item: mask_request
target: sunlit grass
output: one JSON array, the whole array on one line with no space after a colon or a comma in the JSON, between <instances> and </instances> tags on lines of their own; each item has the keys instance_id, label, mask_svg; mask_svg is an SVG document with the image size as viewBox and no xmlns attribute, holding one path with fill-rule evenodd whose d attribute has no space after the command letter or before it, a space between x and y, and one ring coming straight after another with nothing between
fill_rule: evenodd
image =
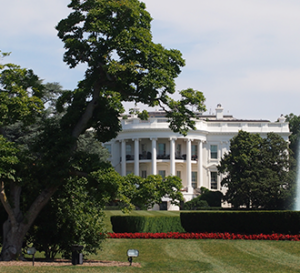
<instances>
[{"instance_id":1,"label":"sunlit grass","mask_svg":"<svg viewBox=\"0 0 300 273\"><path fill-rule=\"evenodd\" d=\"M72 266L70 261L70 266L62 267L2 267L0 262L0 272L60 272L125 272L197 272L263 272L300 272L300 242L286 241L258 241L236 240L204 240L148 239L107 239L103 245L103 249L97 255L89 256L90 259L103 260L120 261L127 262L126 252L130 248L138 249L140 254L138 258L134 258L133 262L139 262L142 268L129 267L129 262L127 267L102 267L76 266Z\"/></svg>"}]
</instances>

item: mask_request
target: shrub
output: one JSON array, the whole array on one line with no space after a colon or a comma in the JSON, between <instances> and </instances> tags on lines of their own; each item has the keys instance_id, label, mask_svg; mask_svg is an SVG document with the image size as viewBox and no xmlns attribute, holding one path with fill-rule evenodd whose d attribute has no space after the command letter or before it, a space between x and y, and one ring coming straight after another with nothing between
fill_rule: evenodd
<instances>
[{"instance_id":1,"label":"shrub","mask_svg":"<svg viewBox=\"0 0 300 273\"><path fill-rule=\"evenodd\" d=\"M209 208L209 206L206 200L202 200L199 198L200 196L199 197L192 199L192 200L185 203L184 202L184 206L183 209L186 210L197 210L202 209Z\"/></svg>"},{"instance_id":2,"label":"shrub","mask_svg":"<svg viewBox=\"0 0 300 273\"><path fill-rule=\"evenodd\" d=\"M111 221L114 232L119 233L127 232L131 233L140 232L148 232L152 233L163 232L185 232L181 225L180 217L176 216L111 216Z\"/></svg>"},{"instance_id":3,"label":"shrub","mask_svg":"<svg viewBox=\"0 0 300 273\"><path fill-rule=\"evenodd\" d=\"M210 207L221 207L222 197L223 199L223 194L219 191L211 191L204 187L201 187L201 195L183 204L183 210L194 210L207 209Z\"/></svg>"},{"instance_id":4,"label":"shrub","mask_svg":"<svg viewBox=\"0 0 300 273\"><path fill-rule=\"evenodd\" d=\"M300 226L300 212L296 211L221 211L216 211L212 212L180 212L181 223L186 232L225 232L234 233L253 234L260 233L269 234L274 233L295 234L299 234Z\"/></svg>"}]
</instances>

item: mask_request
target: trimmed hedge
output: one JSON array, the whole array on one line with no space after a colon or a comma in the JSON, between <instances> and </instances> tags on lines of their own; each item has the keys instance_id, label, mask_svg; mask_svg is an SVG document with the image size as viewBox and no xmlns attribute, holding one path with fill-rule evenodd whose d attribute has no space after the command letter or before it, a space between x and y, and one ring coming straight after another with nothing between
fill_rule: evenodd
<instances>
[{"instance_id":1,"label":"trimmed hedge","mask_svg":"<svg viewBox=\"0 0 300 273\"><path fill-rule=\"evenodd\" d=\"M181 225L180 217L176 216L111 216L112 229L116 233L122 233L129 232L127 233L146 232L150 233L167 232L185 232Z\"/></svg>"},{"instance_id":2,"label":"trimmed hedge","mask_svg":"<svg viewBox=\"0 0 300 273\"><path fill-rule=\"evenodd\" d=\"M257 234L261 233L266 234L278 233L287 234L299 234L300 228L300 211L217 211L215 212L181 212L180 215L181 223L186 232L223 232L249 234Z\"/></svg>"}]
</instances>

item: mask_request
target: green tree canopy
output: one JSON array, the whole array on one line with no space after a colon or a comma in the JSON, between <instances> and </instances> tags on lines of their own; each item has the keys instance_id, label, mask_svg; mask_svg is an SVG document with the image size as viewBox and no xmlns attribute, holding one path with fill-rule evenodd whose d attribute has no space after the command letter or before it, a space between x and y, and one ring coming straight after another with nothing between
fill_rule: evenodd
<instances>
[{"instance_id":1,"label":"green tree canopy","mask_svg":"<svg viewBox=\"0 0 300 273\"><path fill-rule=\"evenodd\" d=\"M118 101L129 101L140 102L152 106L159 105L166 110L171 123L171 128L175 131L186 134L188 128L194 128L194 123L191 117L195 117L193 111L187 109L188 105L197 107L198 112L205 110L204 97L201 92L189 89L180 92L182 99L177 102L169 96L175 93L175 85L174 80L179 74L185 63L180 52L174 49L169 50L164 48L161 44L155 44L152 40L150 25L152 18L145 8L145 4L135 0L90 0L84 1L72 0L69 7L73 10L67 18L60 21L57 27L59 37L64 42L66 51L63 59L72 69L80 63L84 63L89 67L86 71L85 78L79 85L79 90L64 99L71 101L70 110L78 111L78 105L72 104L75 94L79 92L81 97L81 111L85 111L85 116L90 118L90 122L77 125L73 131L75 135L84 130L86 126L92 126L98 131L102 141L107 131L103 131L104 119L99 117L104 114L109 116L110 131L109 138L114 137L120 128L118 117L123 110ZM74 115L73 111L69 113Z\"/></svg>"},{"instance_id":2,"label":"green tree canopy","mask_svg":"<svg viewBox=\"0 0 300 273\"><path fill-rule=\"evenodd\" d=\"M293 182L292 172L288 172L292 165L292 160L288 154L289 151L287 142L277 134L273 133L268 133L266 138L262 138L259 134L252 134L241 130L230 142L230 150L222 159L218 168L219 173L226 175L221 182L222 186L226 186L228 189L225 195L225 200L237 208L243 206L250 208L281 209L292 202Z\"/></svg>"},{"instance_id":3,"label":"green tree canopy","mask_svg":"<svg viewBox=\"0 0 300 273\"><path fill-rule=\"evenodd\" d=\"M166 49L160 44L155 44L152 40L150 25L152 19L142 3L137 0L72 0L69 6L72 10L68 17L60 21L56 27L66 49L64 60L72 69L80 63L85 63L87 67L84 78L75 90L66 90L62 92L56 90L57 85L45 87L33 72L10 64L0 66L0 133L5 139L0 140L8 156L1 158L1 169L5 164L11 175L1 179L0 199L10 219L5 222L1 259L6 260L16 259L20 256L22 244L25 235L40 212L56 191L73 179L88 179L88 186L98 185L97 190L104 199L119 190L116 177L109 182L102 177L114 178L106 169L93 163L90 155L79 149L78 139L90 128L94 129L95 136L99 141L104 142L114 138L121 129L120 117L123 110L122 102L127 101L139 102L152 106L159 105L166 110L172 130L186 135L188 128L195 128L193 106L199 111L205 110L203 93L190 89L180 91L181 99L177 101L171 98L175 91L175 80L184 65L184 61L179 50ZM19 138L15 133L13 138L8 138L8 132L16 123L20 124L26 137ZM55 104L49 104L53 108L45 110L49 99L53 102L55 97ZM18 149L18 160L15 160L16 150ZM13 164L7 165L10 160L14 160ZM12 145L6 142L14 142L18 145ZM16 139L24 141L21 144ZM124 201L129 199L124 195ZM98 183L102 179L103 183Z\"/></svg>"},{"instance_id":4,"label":"green tree canopy","mask_svg":"<svg viewBox=\"0 0 300 273\"><path fill-rule=\"evenodd\" d=\"M300 116L297 116L292 113L290 114L285 116L287 122L289 122L289 127L291 134L289 137L290 145L290 149L292 150L294 159L295 158L298 158L299 151L300 133Z\"/></svg>"}]
</instances>

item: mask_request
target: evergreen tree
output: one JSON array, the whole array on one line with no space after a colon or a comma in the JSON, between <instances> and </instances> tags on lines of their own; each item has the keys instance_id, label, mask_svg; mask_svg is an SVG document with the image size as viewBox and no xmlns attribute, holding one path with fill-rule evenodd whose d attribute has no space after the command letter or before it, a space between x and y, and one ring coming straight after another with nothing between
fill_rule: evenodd
<instances>
[{"instance_id":1,"label":"evergreen tree","mask_svg":"<svg viewBox=\"0 0 300 273\"><path fill-rule=\"evenodd\" d=\"M273 133L268 133L266 138L262 138L259 134L252 134L241 130L230 142L230 150L222 159L218 168L219 173L226 175L221 182L222 186L226 186L228 188L224 199L237 208L243 206L250 208L281 209L290 206L293 200L294 180L294 175L293 171L289 171L293 165L293 160L289 155L289 151L287 142L277 134Z\"/></svg>"}]
</instances>

